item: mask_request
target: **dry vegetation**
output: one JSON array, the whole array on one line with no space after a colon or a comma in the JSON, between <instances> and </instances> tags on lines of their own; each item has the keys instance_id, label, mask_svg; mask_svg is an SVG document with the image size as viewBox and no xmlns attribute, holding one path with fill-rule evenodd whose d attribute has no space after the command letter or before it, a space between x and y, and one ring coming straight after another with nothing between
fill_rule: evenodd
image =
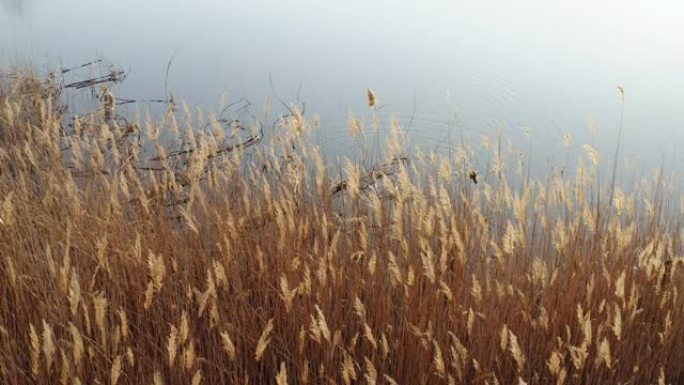
<instances>
[{"instance_id":1,"label":"dry vegetation","mask_svg":"<svg viewBox=\"0 0 684 385\"><path fill-rule=\"evenodd\" d=\"M624 193L597 178L599 157L588 146L574 173L551 172L541 181L524 179L523 162L495 143L461 148L446 156L414 154L407 160L400 149L396 123L383 154L387 162L373 168L349 162L338 168L328 167L308 136L313 127L295 108L265 137L259 127L226 126L211 118L205 131L194 129L200 119L170 107L162 120L133 124L115 118L115 98L104 92L102 108L68 126L55 82L25 72L0 79L0 379L3 384L516 384L659 384L684 382L684 340L681 217L659 173ZM364 123L351 116L350 131L359 138L364 136ZM474 175L475 159L492 160Z\"/></svg>"}]
</instances>

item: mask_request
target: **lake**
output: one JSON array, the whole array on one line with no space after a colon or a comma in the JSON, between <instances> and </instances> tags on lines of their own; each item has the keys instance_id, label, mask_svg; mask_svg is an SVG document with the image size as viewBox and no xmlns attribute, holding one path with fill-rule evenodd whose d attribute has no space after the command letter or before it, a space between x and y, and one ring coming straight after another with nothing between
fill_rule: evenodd
<instances>
[{"instance_id":1,"label":"lake","mask_svg":"<svg viewBox=\"0 0 684 385\"><path fill-rule=\"evenodd\" d=\"M114 90L118 97L142 99L165 98L166 65L173 56L167 88L193 106L216 110L222 101L246 98L258 107L270 96L287 102L305 101L308 116L315 112L322 121L316 137L330 152L351 145L346 125L350 110L369 118L365 89L372 88L377 94L382 117L397 116L413 140L430 149L443 149L463 139L502 133L532 155L537 163L564 157L563 136L572 132L575 148L590 142L609 160L614 152L622 109L616 86L625 87L622 155L635 162L681 164L680 147L684 142L684 3L673 1L580 1L560 3L537 0L514 2L502 0L464 1L353 0L341 1L216 1L148 0L144 1L40 0L0 0L0 65L30 60L39 69L74 66L101 56L130 70L127 80Z\"/></svg>"}]
</instances>

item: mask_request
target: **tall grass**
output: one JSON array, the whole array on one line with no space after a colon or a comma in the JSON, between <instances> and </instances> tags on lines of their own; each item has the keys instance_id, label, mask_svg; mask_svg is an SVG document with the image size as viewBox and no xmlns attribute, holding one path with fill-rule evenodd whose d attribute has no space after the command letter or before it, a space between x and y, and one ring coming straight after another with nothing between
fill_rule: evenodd
<instances>
[{"instance_id":1,"label":"tall grass","mask_svg":"<svg viewBox=\"0 0 684 385\"><path fill-rule=\"evenodd\" d=\"M295 108L265 137L259 127L225 126L214 120L207 130L196 129L198 117L170 108L160 120L126 125L113 118L113 103L67 127L58 87L26 71L0 83L0 383L8 384L506 384L660 384L684 382L684 299L681 295L682 234L679 206L659 173L628 191L602 184L597 177L600 159L590 146L579 159L575 173L550 172L543 180L524 179L525 163L497 145L464 146L447 155L402 153L398 126L389 134L381 165L371 166L348 162L338 167L330 166L309 138L314 127ZM362 135L363 126L354 122L354 135ZM487 170L474 167L489 161Z\"/></svg>"}]
</instances>

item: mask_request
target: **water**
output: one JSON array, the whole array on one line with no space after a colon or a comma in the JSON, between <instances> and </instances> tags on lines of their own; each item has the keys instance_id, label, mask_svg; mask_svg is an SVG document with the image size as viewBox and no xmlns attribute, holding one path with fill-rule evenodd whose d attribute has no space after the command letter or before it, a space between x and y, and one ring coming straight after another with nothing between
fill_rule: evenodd
<instances>
[{"instance_id":1,"label":"water","mask_svg":"<svg viewBox=\"0 0 684 385\"><path fill-rule=\"evenodd\" d=\"M165 70L170 57L174 56L168 80L170 90L191 104L215 110L221 101L248 98L258 107L270 94L286 102L305 101L308 114L315 112L322 118L318 138L330 151L351 145L346 126L349 110L369 118L365 94L368 87L377 93L383 117L397 116L414 140L429 148L442 149L465 138L501 133L532 153L537 162L564 159L563 134L573 133L575 148L590 142L607 158L612 158L622 109L616 88L619 84L625 88L623 154L634 162L681 162L678 149L684 142L684 73L684 5L674 1L577 1L563 5L541 0L514 2L503 0L464 1L444 0L347 1L277 0L247 1L122 0L105 2L88 0L0 0L0 62L9 63L28 58L40 68L76 65L102 56L131 70L127 80L116 90L117 96L141 99L165 97ZM588 119L596 122L595 135L588 128Z\"/></svg>"}]
</instances>

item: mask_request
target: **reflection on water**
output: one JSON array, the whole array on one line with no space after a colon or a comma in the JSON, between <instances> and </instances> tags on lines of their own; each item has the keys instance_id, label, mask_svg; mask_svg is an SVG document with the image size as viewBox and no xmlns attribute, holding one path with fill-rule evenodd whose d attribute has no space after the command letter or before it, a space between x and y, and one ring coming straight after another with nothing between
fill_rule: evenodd
<instances>
[{"instance_id":1,"label":"reflection on water","mask_svg":"<svg viewBox=\"0 0 684 385\"><path fill-rule=\"evenodd\" d=\"M0 64L27 57L40 67L45 63L69 67L103 56L131 70L126 81L113 91L120 97L138 99L165 99L167 88L193 105L218 110L219 100L248 100L256 106L272 95L286 102L305 101L307 112L320 114L322 127L317 136L330 149L350 144L346 126L349 109L370 120L365 98L367 87L377 91L383 117L398 116L415 140L432 149L445 149L467 137L503 133L531 150L540 163L564 153L562 137L570 131L578 144L590 143L604 154L613 153L622 108L615 92L618 85L625 87L624 153L634 158L651 158L659 162L662 154L676 155L675 147L684 142L684 114L679 113L684 102L684 5L669 0L641 1L633 0L579 1L562 4L540 0L513 3L505 0L460 1L358 0L323 2L317 0L257 1L122 0L111 2L84 0L37 1L0 0ZM588 129L587 120L596 121L596 133ZM166 66L173 55L173 62L166 79Z\"/></svg>"},{"instance_id":2,"label":"reflection on water","mask_svg":"<svg viewBox=\"0 0 684 385\"><path fill-rule=\"evenodd\" d=\"M22 14L25 10L27 6L27 0L0 0L0 7L9 13L14 14Z\"/></svg>"}]
</instances>

